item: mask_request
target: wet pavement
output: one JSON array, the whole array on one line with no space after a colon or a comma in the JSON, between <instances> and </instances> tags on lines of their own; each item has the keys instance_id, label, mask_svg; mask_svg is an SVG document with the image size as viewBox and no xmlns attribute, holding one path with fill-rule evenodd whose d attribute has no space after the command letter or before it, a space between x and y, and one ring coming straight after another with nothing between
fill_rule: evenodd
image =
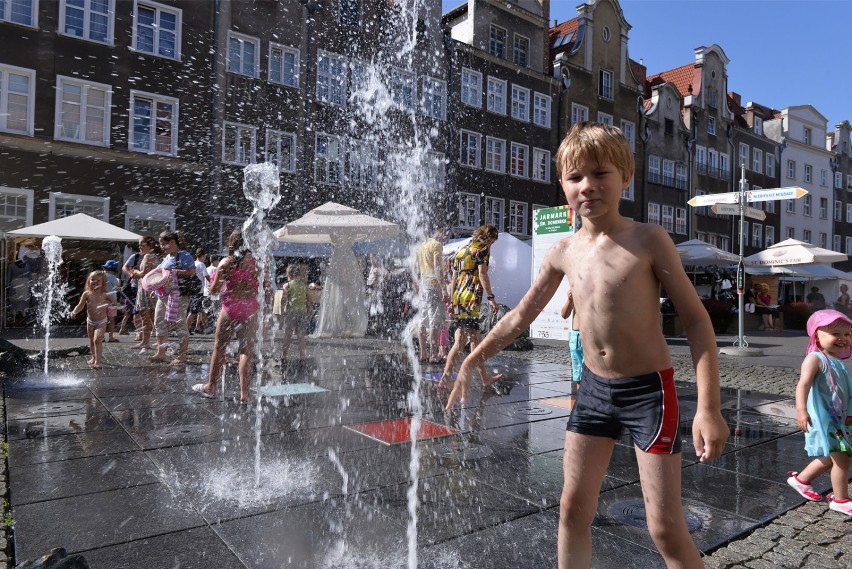
<instances>
[{"instance_id":1,"label":"wet pavement","mask_svg":"<svg viewBox=\"0 0 852 569\"><path fill-rule=\"evenodd\" d=\"M59 546L84 556L92 568L163 568L406 567L410 446L406 432L413 373L398 345L374 340L312 341L307 365L274 368L264 382L289 395L264 398L259 406L236 403L236 369L228 366L223 396L211 401L191 392L191 386L204 380L211 336L194 336L188 365L181 368L153 365L129 347L131 339L107 345L105 369L89 371L82 355L54 359L49 380L39 374L4 381L9 494L14 522L15 561L20 562ZM474 391L466 407L448 416L441 409L445 392L436 388L440 368L424 368L423 396L425 427L421 430L417 535L419 568L555 567L562 450L572 396L567 352L561 343L539 342L533 352L506 352L488 362L510 378L499 391ZM755 337L768 355L759 359L721 356L723 413L733 432L721 459L699 465L691 453L691 420L697 396L685 341L671 338L682 415L684 508L688 524L708 567L849 567L852 563L852 523L822 503L807 503L785 484L786 472L804 465L803 438L789 415L805 338L802 332ZM636 460L627 438L619 439L604 485L593 530L594 567L664 567L646 531ZM86 342L60 338L55 342L65 353ZM814 486L825 493L831 485L826 476Z\"/></svg>"}]
</instances>

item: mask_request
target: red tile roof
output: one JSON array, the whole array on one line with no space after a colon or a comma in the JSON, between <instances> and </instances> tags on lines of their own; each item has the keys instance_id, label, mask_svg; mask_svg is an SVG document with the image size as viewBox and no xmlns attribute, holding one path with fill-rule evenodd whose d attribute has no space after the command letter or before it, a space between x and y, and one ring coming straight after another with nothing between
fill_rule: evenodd
<instances>
[{"instance_id":1,"label":"red tile roof","mask_svg":"<svg viewBox=\"0 0 852 569\"><path fill-rule=\"evenodd\" d=\"M557 38L563 36L573 33L573 37L570 42L564 44L557 48L551 50L551 56L557 53L565 51L570 51L575 45L577 41L577 34L579 23L579 18L573 18L548 29L548 34L551 47Z\"/></svg>"},{"instance_id":2,"label":"red tile roof","mask_svg":"<svg viewBox=\"0 0 852 569\"><path fill-rule=\"evenodd\" d=\"M649 88L662 83L667 82L673 84L678 90L683 98L689 94L689 87L692 86L693 94L697 95L700 91L701 85L701 69L692 63L656 74L647 77L647 84Z\"/></svg>"},{"instance_id":3,"label":"red tile roof","mask_svg":"<svg viewBox=\"0 0 852 569\"><path fill-rule=\"evenodd\" d=\"M644 83L646 79L647 71L647 67L642 64L631 59L629 59L629 64L632 72L634 76L640 83Z\"/></svg>"}]
</instances>

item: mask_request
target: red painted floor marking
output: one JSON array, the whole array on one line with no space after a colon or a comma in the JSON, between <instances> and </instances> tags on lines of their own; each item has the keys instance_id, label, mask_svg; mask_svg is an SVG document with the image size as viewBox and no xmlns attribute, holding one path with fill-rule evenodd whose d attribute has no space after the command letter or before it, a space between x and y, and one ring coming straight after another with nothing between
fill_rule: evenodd
<instances>
[{"instance_id":1,"label":"red painted floor marking","mask_svg":"<svg viewBox=\"0 0 852 569\"><path fill-rule=\"evenodd\" d=\"M347 428L389 445L410 442L411 438L411 418L401 418L348 426ZM420 427L417 434L417 440L422 440L452 435L458 433L457 430L426 420L421 420Z\"/></svg>"}]
</instances>

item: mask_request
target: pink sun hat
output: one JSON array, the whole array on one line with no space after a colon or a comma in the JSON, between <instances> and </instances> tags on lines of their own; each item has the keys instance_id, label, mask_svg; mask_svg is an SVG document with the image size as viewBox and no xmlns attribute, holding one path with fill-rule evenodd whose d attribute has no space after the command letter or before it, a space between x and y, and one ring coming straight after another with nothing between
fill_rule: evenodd
<instances>
[{"instance_id":1,"label":"pink sun hat","mask_svg":"<svg viewBox=\"0 0 852 569\"><path fill-rule=\"evenodd\" d=\"M809 353L820 350L816 338L816 333L818 329L829 325L839 320L842 320L852 325L852 319L841 312L831 309L815 311L809 318L807 322L807 332L809 336L809 341L806 354ZM842 359L848 359L852 354L852 346L848 346L839 356Z\"/></svg>"}]
</instances>

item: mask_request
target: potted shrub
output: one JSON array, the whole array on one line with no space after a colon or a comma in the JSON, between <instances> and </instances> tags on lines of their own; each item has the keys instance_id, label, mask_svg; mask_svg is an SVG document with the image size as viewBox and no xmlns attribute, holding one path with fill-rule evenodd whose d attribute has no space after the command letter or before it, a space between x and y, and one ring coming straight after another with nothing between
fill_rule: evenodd
<instances>
[{"instance_id":1,"label":"potted shrub","mask_svg":"<svg viewBox=\"0 0 852 569\"><path fill-rule=\"evenodd\" d=\"M730 325L734 318L734 314L733 307L727 302L714 299L702 299L703 304L709 315L715 332L718 333L726 333Z\"/></svg>"}]
</instances>

